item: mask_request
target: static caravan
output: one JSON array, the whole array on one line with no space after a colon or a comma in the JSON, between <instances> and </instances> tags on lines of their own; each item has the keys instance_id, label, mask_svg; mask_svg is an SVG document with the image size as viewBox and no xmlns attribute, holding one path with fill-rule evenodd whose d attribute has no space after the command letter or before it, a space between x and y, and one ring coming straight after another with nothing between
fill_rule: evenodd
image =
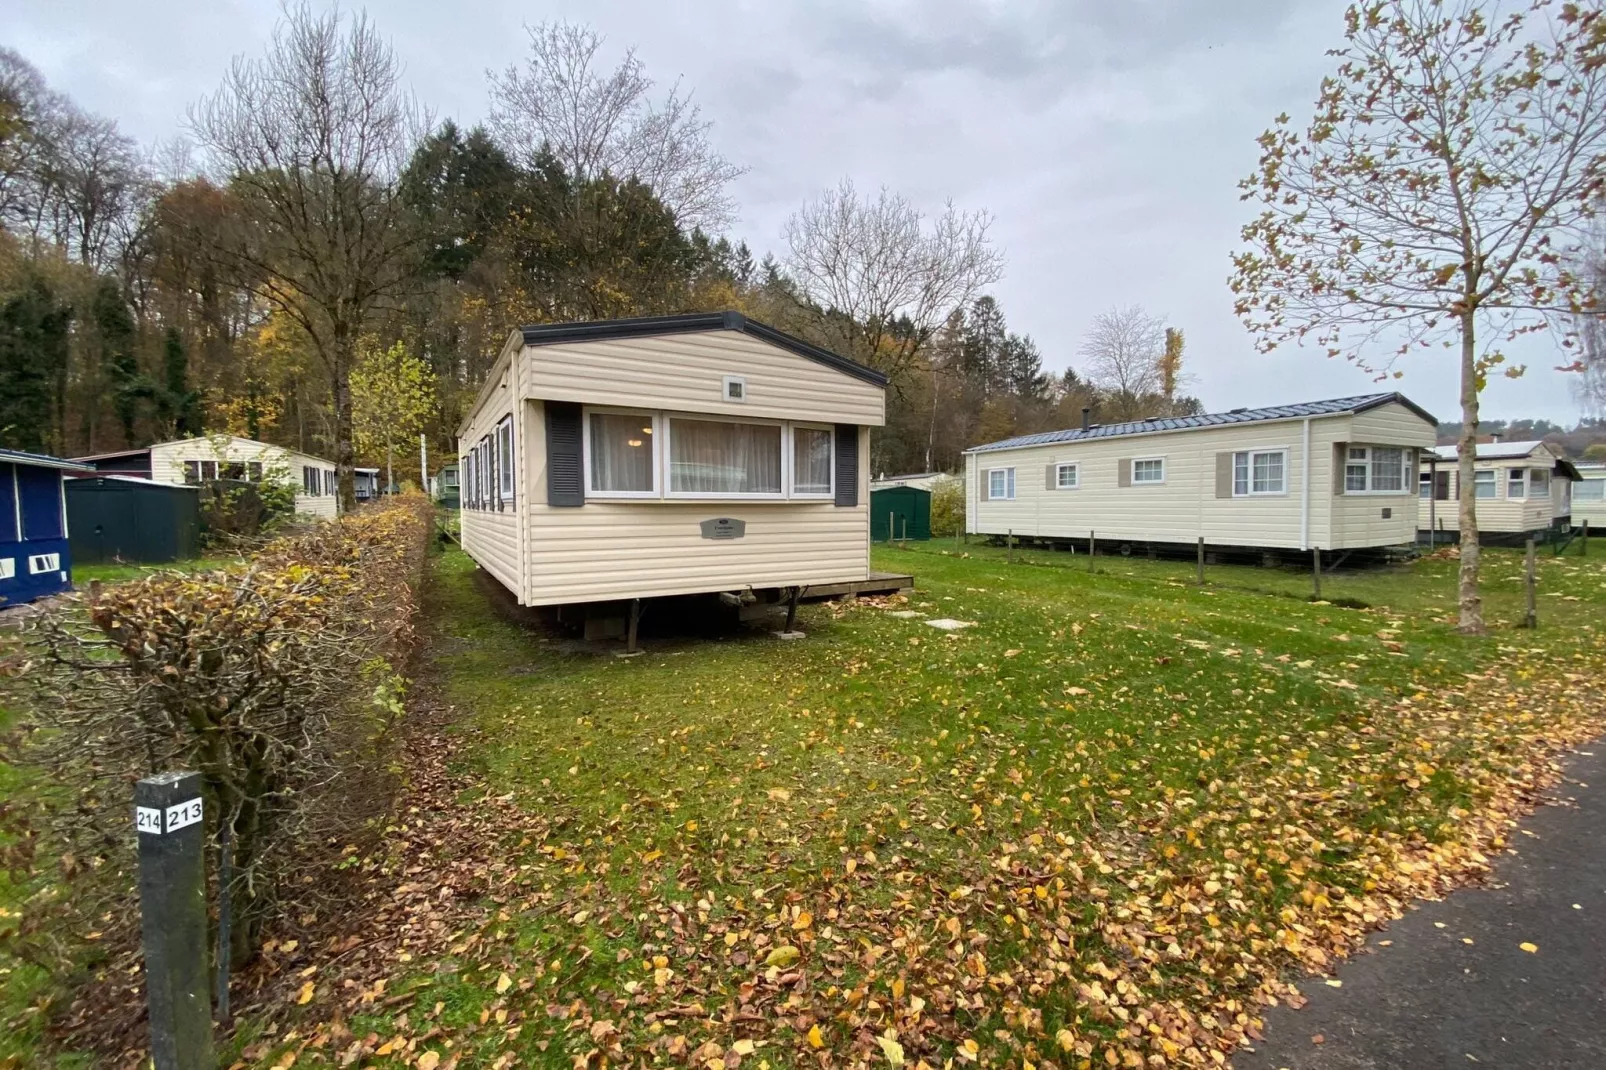
<instances>
[{"instance_id":1,"label":"static caravan","mask_svg":"<svg viewBox=\"0 0 1606 1070\"><path fill-rule=\"evenodd\" d=\"M100 474L131 476L169 484L198 485L220 479L259 481L266 478L290 482L297 487L295 503L296 513L333 519L336 514L338 497L335 465L330 461L287 448L233 435L218 434L160 443L140 449L76 458Z\"/></svg>"},{"instance_id":2,"label":"static caravan","mask_svg":"<svg viewBox=\"0 0 1606 1070\"><path fill-rule=\"evenodd\" d=\"M44 455L0 449L0 607L21 604L69 589L71 565L64 474L88 472L86 466Z\"/></svg>"},{"instance_id":3,"label":"static caravan","mask_svg":"<svg viewBox=\"0 0 1606 1070\"><path fill-rule=\"evenodd\" d=\"M869 429L883 424L886 379L880 373L732 312L525 327L512 332L458 434L462 546L479 565L527 607L626 601L663 596L720 593L745 602L775 600L781 592L869 591L876 580L869 567Z\"/></svg>"},{"instance_id":4,"label":"static caravan","mask_svg":"<svg viewBox=\"0 0 1606 1070\"><path fill-rule=\"evenodd\" d=\"M1572 486L1572 525L1581 528L1586 519L1592 532L1606 535L1606 464L1595 464L1582 463L1574 465L1580 478Z\"/></svg>"},{"instance_id":5,"label":"static caravan","mask_svg":"<svg viewBox=\"0 0 1606 1070\"><path fill-rule=\"evenodd\" d=\"M1544 441L1486 442L1477 445L1474 461L1474 493L1479 534L1509 537L1508 541L1517 541L1571 526L1573 482L1581 477L1578 470L1564 455L1560 447ZM1418 522L1422 535L1459 532L1459 510L1456 504L1463 490L1458 477L1458 446L1439 447L1425 456L1420 469Z\"/></svg>"},{"instance_id":6,"label":"static caravan","mask_svg":"<svg viewBox=\"0 0 1606 1070\"><path fill-rule=\"evenodd\" d=\"M1418 452L1433 446L1436 424L1434 417L1397 392L1177 418L1160 418L1027 435L966 450L967 531L986 535L1123 544L1196 544L1201 537L1210 548L1277 550L1354 550L1411 544L1415 539L1414 479Z\"/></svg>"}]
</instances>

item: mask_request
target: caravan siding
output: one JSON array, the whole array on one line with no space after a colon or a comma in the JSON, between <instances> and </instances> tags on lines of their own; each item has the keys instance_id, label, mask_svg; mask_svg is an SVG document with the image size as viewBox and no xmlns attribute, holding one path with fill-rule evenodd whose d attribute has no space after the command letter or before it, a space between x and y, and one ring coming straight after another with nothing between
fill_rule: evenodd
<instances>
[{"instance_id":1,"label":"caravan siding","mask_svg":"<svg viewBox=\"0 0 1606 1070\"><path fill-rule=\"evenodd\" d=\"M1314 485L1333 488L1331 529L1322 547L1339 549L1410 544L1416 537L1418 487L1409 479L1398 494L1344 494L1341 479L1343 458L1337 449L1326 453L1325 472ZM1333 424L1335 436L1342 433L1342 446L1356 445L1407 446L1423 452L1434 446L1436 428L1402 405L1393 403L1345 418L1322 422Z\"/></svg>"},{"instance_id":2,"label":"caravan siding","mask_svg":"<svg viewBox=\"0 0 1606 1070\"><path fill-rule=\"evenodd\" d=\"M1581 527L1586 519L1593 532L1606 533L1606 467L1579 466L1583 480L1572 487L1571 515L1573 527Z\"/></svg>"},{"instance_id":3,"label":"caravan siding","mask_svg":"<svg viewBox=\"0 0 1606 1070\"><path fill-rule=\"evenodd\" d=\"M1551 469L1554 459L1546 452L1537 452L1529 457L1477 462L1475 471L1494 471L1494 485L1488 496L1476 498L1477 527L1480 531L1498 534L1515 534L1546 529L1559 517L1568 515L1572 496L1571 480L1552 472L1548 494L1537 497L1510 497L1511 471L1516 470ZM1437 466L1439 472L1449 472L1449 497L1431 502L1425 497L1419 497L1417 520L1420 530L1459 531L1459 496L1461 490L1456 460L1441 460ZM1423 464L1420 472L1427 473L1430 466Z\"/></svg>"},{"instance_id":4,"label":"caravan siding","mask_svg":"<svg viewBox=\"0 0 1606 1070\"><path fill-rule=\"evenodd\" d=\"M265 476L289 481L297 488L296 513L332 519L336 516L338 496L334 489L335 466L331 462L282 447L234 436L216 436L188 439L151 446L151 480L175 484L186 484L185 462L257 463L262 465ZM309 493L302 469L311 467L318 470L317 493Z\"/></svg>"},{"instance_id":5,"label":"caravan siding","mask_svg":"<svg viewBox=\"0 0 1606 1070\"><path fill-rule=\"evenodd\" d=\"M501 500L493 486L493 502L488 506L466 507L471 498L468 487L462 488L461 535L464 549L499 582L523 600L524 588L520 567L521 525L528 523L524 492L520 481L529 464L515 463L513 500ZM517 367L514 362L499 362L492 370L493 377L481 394L480 404L465 426L459 441L459 472L474 471L463 460L482 443L494 444L495 428L518 409L516 383ZM527 428L514 427L514 457L522 459L523 444L532 441ZM480 473L471 477L479 480L490 473Z\"/></svg>"},{"instance_id":6,"label":"caravan siding","mask_svg":"<svg viewBox=\"0 0 1606 1070\"><path fill-rule=\"evenodd\" d=\"M527 346L519 359L523 396L652 410L681 410L744 417L874 425L884 423L884 389L786 351L734 330ZM742 377L746 384L746 402L724 401L722 386L725 375Z\"/></svg>"},{"instance_id":7,"label":"caravan siding","mask_svg":"<svg viewBox=\"0 0 1606 1070\"><path fill-rule=\"evenodd\" d=\"M541 605L744 589L846 582L865 579L869 570L869 435L859 435L859 505L838 507L827 501L687 501L683 500L591 501L576 509L547 506L543 403L534 400L525 405L527 491L529 535L526 541L526 604ZM701 537L701 522L720 516L744 520L746 533L737 540L712 540Z\"/></svg>"}]
</instances>

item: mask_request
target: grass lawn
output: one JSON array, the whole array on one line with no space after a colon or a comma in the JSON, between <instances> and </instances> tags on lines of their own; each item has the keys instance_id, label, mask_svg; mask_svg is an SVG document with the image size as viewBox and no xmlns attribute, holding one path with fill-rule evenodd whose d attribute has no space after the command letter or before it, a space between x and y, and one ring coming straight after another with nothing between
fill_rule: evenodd
<instances>
[{"instance_id":1,"label":"grass lawn","mask_svg":"<svg viewBox=\"0 0 1606 1070\"><path fill-rule=\"evenodd\" d=\"M86 589L90 582L117 583L140 578L156 571L198 572L225 567L237 563L239 559L227 556L210 556L154 565L114 563L86 564L74 563L72 570L72 579L75 587Z\"/></svg>"},{"instance_id":2,"label":"grass lawn","mask_svg":"<svg viewBox=\"0 0 1606 1070\"><path fill-rule=\"evenodd\" d=\"M633 660L572 653L495 615L458 550L437 558L430 593L439 681L455 715L453 765L463 819L490 827L492 850L434 832L423 802L397 823L415 847L359 864L390 872L418 902L377 971L338 980L312 957L289 1033L249 1051L269 1066L293 1049L304 1066L365 1057L420 1066L580 1065L581 1059L765 1066L839 1061L1122 1066L1218 1065L1255 1026L1256 1007L1269 998L1300 999L1280 978L1323 967L1409 900L1475 874L1551 755L1601 729L1606 558L1541 557L1540 631L1521 631L1521 554L1487 552L1489 638L1468 640L1453 632L1453 560L1328 578L1325 595L1368 603L1366 610L1307 602L1308 574L1220 566L1194 588L1191 563L1086 557L950 548L876 549L876 567L913 571L921 588L908 602L807 608L803 643L752 636L660 646ZM442 874L478 874L487 890L465 913L434 913ZM890 614L899 607L976 624L950 634Z\"/></svg>"}]
</instances>

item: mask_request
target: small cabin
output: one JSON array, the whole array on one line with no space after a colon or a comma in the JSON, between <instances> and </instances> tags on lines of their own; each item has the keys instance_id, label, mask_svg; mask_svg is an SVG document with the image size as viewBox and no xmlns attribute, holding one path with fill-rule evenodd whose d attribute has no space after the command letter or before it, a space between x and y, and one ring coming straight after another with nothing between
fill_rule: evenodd
<instances>
[{"instance_id":1,"label":"small cabin","mask_svg":"<svg viewBox=\"0 0 1606 1070\"><path fill-rule=\"evenodd\" d=\"M1606 535L1606 464L1579 463L1575 465L1579 478L1572 486L1572 508L1571 523L1576 528L1581 528L1586 520L1593 534Z\"/></svg>"},{"instance_id":2,"label":"small cabin","mask_svg":"<svg viewBox=\"0 0 1606 1070\"><path fill-rule=\"evenodd\" d=\"M742 316L731 312L524 327L512 332L458 432L462 543L468 554L524 606L549 606L718 593L743 601L773 600L779 591L810 598L870 589L869 430L884 423L886 378L878 372Z\"/></svg>"},{"instance_id":3,"label":"small cabin","mask_svg":"<svg viewBox=\"0 0 1606 1070\"><path fill-rule=\"evenodd\" d=\"M290 483L296 487L295 510L298 514L333 519L337 513L338 491L335 465L330 461L292 449L234 435L216 434L158 443L145 448L75 458L100 474L130 476L164 483L197 486L219 480L258 482L267 479Z\"/></svg>"},{"instance_id":4,"label":"small cabin","mask_svg":"<svg viewBox=\"0 0 1606 1070\"><path fill-rule=\"evenodd\" d=\"M1543 538L1571 526L1573 484L1581 475L1559 446L1545 441L1490 442L1477 444L1473 472L1477 525L1480 535L1503 537L1494 541L1520 542L1529 537ZM1420 466L1418 524L1423 537L1439 542L1441 535L1459 533L1459 502L1462 491L1458 469L1459 447L1450 444L1428 452Z\"/></svg>"},{"instance_id":5,"label":"small cabin","mask_svg":"<svg viewBox=\"0 0 1606 1070\"><path fill-rule=\"evenodd\" d=\"M66 474L88 472L85 466L50 456L0 449L0 608L24 603L71 589L71 560L64 478Z\"/></svg>"},{"instance_id":6,"label":"small cabin","mask_svg":"<svg viewBox=\"0 0 1606 1070\"><path fill-rule=\"evenodd\" d=\"M1105 545L1196 546L1199 540L1218 550L1361 550L1410 545L1414 540L1417 455L1435 442L1436 418L1399 393L1378 394L1182 417L1157 418L1026 435L966 450L966 522L969 533Z\"/></svg>"}]
</instances>

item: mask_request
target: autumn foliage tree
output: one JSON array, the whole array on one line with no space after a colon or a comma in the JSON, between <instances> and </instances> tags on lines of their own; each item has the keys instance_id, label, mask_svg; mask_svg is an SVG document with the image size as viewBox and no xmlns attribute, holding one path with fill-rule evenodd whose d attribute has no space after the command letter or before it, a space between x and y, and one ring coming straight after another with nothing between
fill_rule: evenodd
<instances>
[{"instance_id":1,"label":"autumn foliage tree","mask_svg":"<svg viewBox=\"0 0 1606 1070\"><path fill-rule=\"evenodd\" d=\"M1606 179L1606 34L1600 10L1542 1L1520 7L1467 0L1397 0L1349 7L1344 47L1333 52L1338 68L1324 80L1309 129L1297 131L1285 114L1261 137L1260 167L1241 183L1244 199L1259 204L1261 213L1245 226L1232 281L1238 313L1266 351L1286 341L1312 340L1334 355L1380 371L1417 347L1440 345L1458 352L1461 402L1460 483L1471 488L1481 392L1491 371L1506 361L1499 344L1572 313L1598 311L1586 280L1573 270L1570 252L1598 208ZM1468 633L1482 632L1476 497L1460 495L1460 625Z\"/></svg>"},{"instance_id":2,"label":"autumn foliage tree","mask_svg":"<svg viewBox=\"0 0 1606 1070\"><path fill-rule=\"evenodd\" d=\"M370 345L351 375L354 410L354 425L357 447L365 453L384 454L386 465L386 489L394 486L393 466L395 449L418 435L435 410L437 402L435 378L426 363L408 350L404 343L397 342L387 348Z\"/></svg>"}]
</instances>

